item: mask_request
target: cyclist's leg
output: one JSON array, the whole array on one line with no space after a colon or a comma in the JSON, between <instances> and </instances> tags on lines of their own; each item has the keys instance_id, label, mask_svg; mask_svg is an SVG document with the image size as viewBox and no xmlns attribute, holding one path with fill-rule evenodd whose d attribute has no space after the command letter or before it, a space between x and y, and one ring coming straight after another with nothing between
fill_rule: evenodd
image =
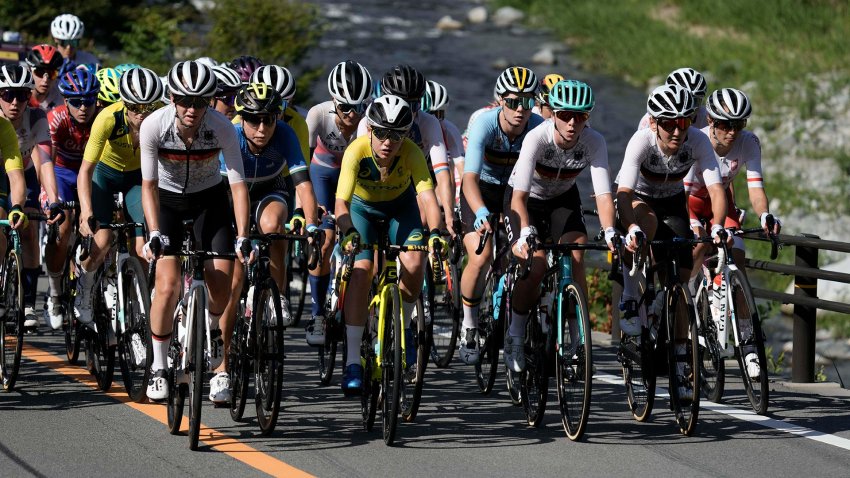
<instances>
[{"instance_id":1,"label":"cyclist's leg","mask_svg":"<svg viewBox=\"0 0 850 478\"><path fill-rule=\"evenodd\" d=\"M135 173L125 173L124 180L124 213L128 221L144 224L145 222L141 199L141 175L139 170L138 175ZM137 227L130 231L128 235L132 238L133 247L130 247L130 254L134 255L144 264L146 264L142 250L145 240L143 228Z\"/></svg>"},{"instance_id":2,"label":"cyclist's leg","mask_svg":"<svg viewBox=\"0 0 850 478\"><path fill-rule=\"evenodd\" d=\"M282 233L288 216L288 209L286 199L281 192L272 192L260 201L256 208L256 216L259 231L264 234L273 233ZM274 241L270 247L270 273L280 292L284 290L286 274L285 266L286 246L286 241Z\"/></svg>"},{"instance_id":3,"label":"cyclist's leg","mask_svg":"<svg viewBox=\"0 0 850 478\"><path fill-rule=\"evenodd\" d=\"M414 335L411 329L411 322L414 310L423 285L427 252L410 251L401 253L399 257L402 269L400 280L402 315L402 324L405 335L406 364L410 367L416 363L416 349L414 345ZM411 198L402 197L393 202L393 210L396 215L389 222L389 237L392 244L417 245L425 245L426 241L421 226L421 219L418 214L414 214L412 208L417 203ZM398 215L398 211L409 213L406 215Z\"/></svg>"},{"instance_id":4,"label":"cyclist's leg","mask_svg":"<svg viewBox=\"0 0 850 478\"><path fill-rule=\"evenodd\" d=\"M637 270L634 276L630 275L629 271L632 266L632 259L631 254L627 254L621 259L623 282L623 290L620 307L622 312L620 320L621 330L630 335L639 335L643 312L647 308L638 306L638 301L640 297L639 283L646 281L643 270ZM636 194L632 202L635 217L637 223L646 236L647 240L650 241L655 238L658 225L658 220L652 207L648 205L645 199ZM617 225L621 230L625 230L621 223Z\"/></svg>"},{"instance_id":5,"label":"cyclist's leg","mask_svg":"<svg viewBox=\"0 0 850 478\"><path fill-rule=\"evenodd\" d=\"M23 254L22 282L23 286L25 321L25 327L37 327L38 321L35 312L35 306L37 294L37 281L40 273L39 234L39 221L31 221L30 226L20 232L20 236ZM40 213L38 201L40 189L35 167L31 167L25 171L26 187L25 213Z\"/></svg>"},{"instance_id":6,"label":"cyclist's leg","mask_svg":"<svg viewBox=\"0 0 850 478\"><path fill-rule=\"evenodd\" d=\"M710 226L710 221L712 217L711 202L709 197L704 198L692 195L688 195L688 210L691 229L693 233L700 237L706 236L706 230L703 226L703 220ZM693 249L692 256L693 264L698 265L702 264L705 257L711 249L710 244L701 243L695 245ZM693 296L696 291L696 287L694 283L699 267L694 267L688 283L690 293Z\"/></svg>"},{"instance_id":7,"label":"cyclist's leg","mask_svg":"<svg viewBox=\"0 0 850 478\"><path fill-rule=\"evenodd\" d=\"M321 228L326 230L321 252L322 259L321 266L309 272L309 279L312 303L311 308L311 318L323 315L323 309L326 299L326 295L330 280L330 267L331 253L335 240L333 231L334 225L330 218L322 220ZM340 169L330 168L311 163L310 168L310 177L318 205L330 214L334 212L335 192L340 172Z\"/></svg>"},{"instance_id":8,"label":"cyclist's leg","mask_svg":"<svg viewBox=\"0 0 850 478\"><path fill-rule=\"evenodd\" d=\"M57 242L48 243L45 249L45 262L47 270L49 291L47 312L50 319L50 324L53 329L58 329L61 325L63 319L59 297L64 293L62 289L64 268L69 259L68 251L70 235L73 229L73 223L76 219L75 215L68 211L65 219L58 229L58 238ZM73 201L77 199L76 188L76 172L59 166L54 166L58 198L62 201Z\"/></svg>"}]
</instances>

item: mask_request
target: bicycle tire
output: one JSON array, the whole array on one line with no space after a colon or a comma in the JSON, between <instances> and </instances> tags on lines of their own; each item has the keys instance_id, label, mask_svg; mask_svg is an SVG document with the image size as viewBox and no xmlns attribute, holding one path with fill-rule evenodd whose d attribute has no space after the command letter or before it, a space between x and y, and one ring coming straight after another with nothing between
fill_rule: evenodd
<instances>
[{"instance_id":1,"label":"bicycle tire","mask_svg":"<svg viewBox=\"0 0 850 478\"><path fill-rule=\"evenodd\" d=\"M522 406L522 384L523 378L522 373L517 373L507 367L505 363L505 370L506 386L511 403L515 406ZM501 322L503 323L502 336L506 337L509 332L510 322L507 315L501 315L506 319ZM505 290L503 297L508 296L504 298L505 304L502 310L509 310L509 304L510 292Z\"/></svg>"},{"instance_id":2,"label":"bicycle tire","mask_svg":"<svg viewBox=\"0 0 850 478\"><path fill-rule=\"evenodd\" d=\"M674 284L670 290L667 299L667 314L669 337L673 337L668 344L669 391L671 407L680 431L684 436L692 436L696 429L698 421L701 383L700 372L701 361L699 355L699 343L696 322L693 305L689 301L689 292L679 284ZM676 330L688 330L686 346L686 353L682 356L676 354ZM684 376L678 373L677 364L685 361ZM687 389L688 397L680 395L679 387ZM686 321L686 325L679 325L682 321Z\"/></svg>"},{"instance_id":3,"label":"bicycle tire","mask_svg":"<svg viewBox=\"0 0 850 478\"><path fill-rule=\"evenodd\" d=\"M421 295L415 308L416 315L411 322L411 326L415 332L414 336L415 344L405 344L405 347L415 346L417 351L417 357L415 374L413 384L413 391L409 407L402 407L402 417L407 422L411 422L415 421L421 402L425 374L430 356L430 341L428 337L428 327L425 323L424 318L424 308ZM409 386L405 383L405 387Z\"/></svg>"},{"instance_id":4,"label":"bicycle tire","mask_svg":"<svg viewBox=\"0 0 850 478\"><path fill-rule=\"evenodd\" d=\"M191 347L191 361L188 372L189 377L189 429L188 433L189 441L189 448L194 451L198 449L202 410L203 392L203 383L206 367L204 350L206 343L206 321L205 312L207 308L206 292L200 287L196 287L191 291L192 297L188 313L192 318L192 330L187 332L192 334Z\"/></svg>"},{"instance_id":5,"label":"bicycle tire","mask_svg":"<svg viewBox=\"0 0 850 478\"><path fill-rule=\"evenodd\" d=\"M652 353L648 330L644 327L639 341L635 341L634 338L621 332L620 347L618 353L618 359L622 365L624 381L626 388L627 403L634 419L639 422L649 421L654 404L656 385L656 374L652 364Z\"/></svg>"},{"instance_id":6,"label":"bicycle tire","mask_svg":"<svg viewBox=\"0 0 850 478\"><path fill-rule=\"evenodd\" d=\"M496 320L493 314L496 307L502 308L500 315L502 321L506 322L504 307L505 295L504 293L499 304L492 305L495 286L494 282L499 280L491 273L487 278L481 307L482 313L479 319L478 328L479 348L480 352L479 361L474 365L477 385L480 393L487 395L492 391L498 370L498 366L501 332L504 326Z\"/></svg>"},{"instance_id":7,"label":"bicycle tire","mask_svg":"<svg viewBox=\"0 0 850 478\"><path fill-rule=\"evenodd\" d=\"M576 284L568 284L562 293L563 303L557 307L559 338L556 350L556 376L557 390L563 428L568 438L573 441L579 441L585 432L589 419L590 406L592 395L592 378L593 372L591 327L586 298L581 288ZM570 312L575 312L575 322L569 320ZM578 329L572 332L572 328Z\"/></svg>"},{"instance_id":8,"label":"bicycle tire","mask_svg":"<svg viewBox=\"0 0 850 478\"><path fill-rule=\"evenodd\" d=\"M361 415L363 427L365 431L370 432L373 430L377 414L378 397L380 393L381 383L379 380L375 380L375 351L372 338L376 336L370 332L370 327L377 328L377 315L373 307L371 307L367 327L364 331L360 349L363 368L363 376L361 396ZM345 350L345 342L346 338L343 339L343 350Z\"/></svg>"},{"instance_id":9,"label":"bicycle tire","mask_svg":"<svg viewBox=\"0 0 850 478\"><path fill-rule=\"evenodd\" d=\"M63 326L65 339L67 363L70 365L76 365L79 359L79 355L82 337L81 330L81 325L74 315L73 310L73 303L76 286L76 279L71 278L72 271L71 270L72 264L66 264L66 269L63 275L63 293L60 297L63 314Z\"/></svg>"},{"instance_id":10,"label":"bicycle tire","mask_svg":"<svg viewBox=\"0 0 850 478\"><path fill-rule=\"evenodd\" d=\"M254 319L257 336L254 363L255 402L258 422L262 436L268 436L273 432L276 426L280 410L280 403L282 392L284 360L284 347L282 307L279 293L276 285L271 278L267 278L261 288L255 295ZM268 307L270 298L272 302L272 308Z\"/></svg>"},{"instance_id":11,"label":"bicycle tire","mask_svg":"<svg viewBox=\"0 0 850 478\"><path fill-rule=\"evenodd\" d=\"M21 284L21 264L17 254L10 244L6 257L3 273L3 290L6 313L5 317L0 318L0 340L2 340L2 355L0 355L0 371L3 389L8 392L13 390L19 373L24 337L24 323L23 292Z\"/></svg>"},{"instance_id":12,"label":"bicycle tire","mask_svg":"<svg viewBox=\"0 0 850 478\"><path fill-rule=\"evenodd\" d=\"M119 363L125 388L130 399L138 403L146 402L146 387L150 377L150 372L153 351L148 318L150 309L150 294L147 283L146 275L138 259L134 257L128 257L122 265L122 286L121 302L119 312L123 319L123 330L118 339L118 351ZM145 349L145 357L137 357L133 344L134 337L141 341Z\"/></svg>"},{"instance_id":13,"label":"bicycle tire","mask_svg":"<svg viewBox=\"0 0 850 478\"><path fill-rule=\"evenodd\" d=\"M290 305L289 310L293 320L292 327L297 327L300 323L305 305L307 286L308 288L308 274L306 253L303 246L300 251L296 251L295 243L290 243L288 249L289 262L287 266L287 277L286 294ZM300 287L293 287L296 278L299 279Z\"/></svg>"},{"instance_id":14,"label":"bicycle tire","mask_svg":"<svg viewBox=\"0 0 850 478\"><path fill-rule=\"evenodd\" d=\"M725 363L718 337L717 325L714 321L710 310L708 292L706 286L700 286L695 299L695 305L700 341L700 356L701 392L707 400L717 403L721 401L725 387Z\"/></svg>"},{"instance_id":15,"label":"bicycle tire","mask_svg":"<svg viewBox=\"0 0 850 478\"><path fill-rule=\"evenodd\" d=\"M428 288L431 319L428 329L429 342L431 351L430 356L435 366L439 368L447 368L454 355L460 330L461 318L461 308L456 306L453 288L460 288L456 277L451 276L457 274L455 266L449 263L446 272L446 284L439 287L434 286L431 276L430 262L426 274L426 280L430 280L431 284Z\"/></svg>"},{"instance_id":16,"label":"bicycle tire","mask_svg":"<svg viewBox=\"0 0 850 478\"><path fill-rule=\"evenodd\" d=\"M247 299L243 293L237 307L236 321L230 344L228 356L228 368L231 390L231 401L229 407L229 412L232 420L239 422L243 419L247 398L249 382L249 371L253 352L248 347L248 335L251 329L250 318L245 316L246 312L245 302Z\"/></svg>"},{"instance_id":17,"label":"bicycle tire","mask_svg":"<svg viewBox=\"0 0 850 478\"><path fill-rule=\"evenodd\" d=\"M337 321L337 307L332 307L327 303L325 310L325 320L324 324L325 330L325 344L318 346L318 367L320 378L320 384L324 386L329 385L332 379L335 367L339 340L340 336L344 336L344 324Z\"/></svg>"},{"instance_id":18,"label":"bicycle tire","mask_svg":"<svg viewBox=\"0 0 850 478\"><path fill-rule=\"evenodd\" d=\"M548 394L547 352L548 348L546 343L547 339L542 330L536 314L529 314L526 329L526 339L523 352L526 357L526 367L519 377L521 404L529 426L538 427L542 422L546 410Z\"/></svg>"},{"instance_id":19,"label":"bicycle tire","mask_svg":"<svg viewBox=\"0 0 850 478\"><path fill-rule=\"evenodd\" d=\"M384 288L381 292L383 296L381 311L383 315L380 321L383 328L382 341L380 345L382 376L382 411L383 437L386 445L391 446L394 442L397 429L403 383L402 378L403 365L402 358L402 339L403 329L401 321L400 294L398 286L393 284Z\"/></svg>"},{"instance_id":20,"label":"bicycle tire","mask_svg":"<svg viewBox=\"0 0 850 478\"><path fill-rule=\"evenodd\" d=\"M91 307L95 329L87 328L87 357L91 365L91 372L95 379L99 389L105 392L109 391L113 380L115 359L115 347L109 344L109 331L111 327L109 316L109 312L106 308L103 296L104 273L102 270L93 274L92 278L98 282L92 291L92 300Z\"/></svg>"},{"instance_id":21,"label":"bicycle tire","mask_svg":"<svg viewBox=\"0 0 850 478\"><path fill-rule=\"evenodd\" d=\"M732 298L729 305L738 339L736 343L736 354L738 358L739 367L749 401L755 413L766 414L769 404L769 382L763 331L760 324L760 319L749 283L746 278L740 270L732 270L729 276L730 297ZM757 378L750 378L745 360L748 353L756 353L760 370ZM742 337L746 331L748 317L751 322L751 333L747 336Z\"/></svg>"},{"instance_id":22,"label":"bicycle tire","mask_svg":"<svg viewBox=\"0 0 850 478\"><path fill-rule=\"evenodd\" d=\"M166 376L168 387L167 404L167 426L170 434L175 435L179 433L183 418L183 413L185 404L185 400L188 393L188 386L179 379L177 370L178 366L181 362L181 357L184 352L181 344L178 339L180 335L178 330L181 326L176 317L173 322L172 333L168 353L171 366L167 369ZM181 371L179 375L184 376L185 371ZM183 307L179 303L177 307Z\"/></svg>"}]
</instances>

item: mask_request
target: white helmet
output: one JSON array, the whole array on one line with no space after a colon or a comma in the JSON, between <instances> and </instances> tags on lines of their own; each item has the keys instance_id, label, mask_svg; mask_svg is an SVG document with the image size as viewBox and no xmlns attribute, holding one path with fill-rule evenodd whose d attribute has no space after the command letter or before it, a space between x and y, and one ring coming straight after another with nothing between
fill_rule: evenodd
<instances>
[{"instance_id":1,"label":"white helmet","mask_svg":"<svg viewBox=\"0 0 850 478\"><path fill-rule=\"evenodd\" d=\"M347 61L338 63L332 70L328 78L328 90L333 99L342 104L360 104L366 101L371 97L372 89L372 79L370 74L364 66L354 61L349 60Z\"/></svg>"},{"instance_id":2,"label":"white helmet","mask_svg":"<svg viewBox=\"0 0 850 478\"><path fill-rule=\"evenodd\" d=\"M119 91L121 99L124 103L137 104L150 104L161 100L163 95L163 86L161 80L152 70L140 67L136 67L129 70L122 74L120 80Z\"/></svg>"},{"instance_id":3,"label":"white helmet","mask_svg":"<svg viewBox=\"0 0 850 478\"><path fill-rule=\"evenodd\" d=\"M211 97L215 95L217 88L217 79L211 67L204 64L193 61L183 61L176 64L171 68L168 74L168 88L171 95L188 96Z\"/></svg>"},{"instance_id":4,"label":"white helmet","mask_svg":"<svg viewBox=\"0 0 850 478\"><path fill-rule=\"evenodd\" d=\"M224 65L219 65L211 67L217 79L217 94L231 93L237 91L242 85L241 78L237 72L228 66ZM199 59L195 62L201 63Z\"/></svg>"},{"instance_id":5,"label":"white helmet","mask_svg":"<svg viewBox=\"0 0 850 478\"><path fill-rule=\"evenodd\" d=\"M510 93L520 94L523 93L536 93L538 85L538 81L532 70L521 66L513 66L505 69L498 78L496 84L496 91L498 95L503 96Z\"/></svg>"},{"instance_id":6,"label":"white helmet","mask_svg":"<svg viewBox=\"0 0 850 478\"><path fill-rule=\"evenodd\" d=\"M251 75L249 83L265 83L274 89L281 97L285 101L291 101L296 91L296 85L292 74L287 68L276 65L264 65L255 70Z\"/></svg>"},{"instance_id":7,"label":"white helmet","mask_svg":"<svg viewBox=\"0 0 850 478\"><path fill-rule=\"evenodd\" d=\"M430 108L428 112L439 111L445 109L448 104L449 100L446 88L442 85L432 80L428 80L426 86L426 93L430 98Z\"/></svg>"},{"instance_id":8,"label":"white helmet","mask_svg":"<svg viewBox=\"0 0 850 478\"><path fill-rule=\"evenodd\" d=\"M714 91L709 97L706 104L706 109L709 116L714 119L723 120L745 120L751 115L751 105L749 99L742 91L732 88L724 88L719 90Z\"/></svg>"},{"instance_id":9,"label":"white helmet","mask_svg":"<svg viewBox=\"0 0 850 478\"><path fill-rule=\"evenodd\" d=\"M685 67L675 70L669 74L666 80L666 84L675 84L687 89L692 93L696 100L700 100L705 97L707 88L707 83L703 75L694 69Z\"/></svg>"},{"instance_id":10,"label":"white helmet","mask_svg":"<svg viewBox=\"0 0 850 478\"><path fill-rule=\"evenodd\" d=\"M25 89L34 87L33 77L30 68L22 66L18 64L8 64L0 67L0 89Z\"/></svg>"},{"instance_id":11,"label":"white helmet","mask_svg":"<svg viewBox=\"0 0 850 478\"><path fill-rule=\"evenodd\" d=\"M696 109L694 98L690 91L680 86L672 84L667 84L655 88L648 97L647 104L647 113L654 118L667 118L672 119L692 116Z\"/></svg>"},{"instance_id":12,"label":"white helmet","mask_svg":"<svg viewBox=\"0 0 850 478\"><path fill-rule=\"evenodd\" d=\"M199 57L194 61L205 64L211 67L219 66L219 62L218 62L210 57L206 56L202 57Z\"/></svg>"},{"instance_id":13,"label":"white helmet","mask_svg":"<svg viewBox=\"0 0 850 478\"><path fill-rule=\"evenodd\" d=\"M159 77L162 85L163 86L162 91L162 96L161 101L166 105L171 105L170 96L168 85L168 75L164 75Z\"/></svg>"},{"instance_id":14,"label":"white helmet","mask_svg":"<svg viewBox=\"0 0 850 478\"><path fill-rule=\"evenodd\" d=\"M369 106L365 114L368 124L373 127L398 130L407 132L412 125L414 120L412 110L408 102L400 97L388 94L375 99Z\"/></svg>"},{"instance_id":15,"label":"white helmet","mask_svg":"<svg viewBox=\"0 0 850 478\"><path fill-rule=\"evenodd\" d=\"M78 40L83 37L84 29L84 23L76 16L72 14L62 14L56 17L55 17L51 24L51 33L54 38L60 40Z\"/></svg>"}]
</instances>

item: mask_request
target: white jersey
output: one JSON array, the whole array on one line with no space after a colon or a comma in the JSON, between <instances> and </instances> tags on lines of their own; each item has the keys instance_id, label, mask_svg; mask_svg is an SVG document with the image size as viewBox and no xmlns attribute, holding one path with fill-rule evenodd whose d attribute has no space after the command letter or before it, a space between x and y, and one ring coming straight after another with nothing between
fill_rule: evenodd
<instances>
[{"instance_id":1,"label":"white jersey","mask_svg":"<svg viewBox=\"0 0 850 478\"><path fill-rule=\"evenodd\" d=\"M438 119L431 114L420 111L415 114L414 122L407 136L421 149L429 163L429 167L435 174L440 172L449 168L449 161L443 136L442 128ZM357 136L360 137L366 134L368 124L365 118L361 120L358 126Z\"/></svg>"},{"instance_id":2,"label":"white jersey","mask_svg":"<svg viewBox=\"0 0 850 478\"><path fill-rule=\"evenodd\" d=\"M657 134L648 128L639 130L634 133L627 146L622 166L616 180L618 187L628 188L641 195L652 198L664 198L673 196L684 191L683 179L692 167L696 168L696 174L701 175L706 186L720 183L720 177L714 152L707 136L698 129L692 126L688 130L687 136L677 152L671 156L664 155L657 144Z\"/></svg>"},{"instance_id":3,"label":"white jersey","mask_svg":"<svg viewBox=\"0 0 850 478\"><path fill-rule=\"evenodd\" d=\"M607 145L601 134L589 127L585 127L581 133L576 144L571 149L564 149L556 145L555 138L556 133L554 122L546 121L528 133L524 139L518 160L507 183L515 190L529 192L531 198L543 200L551 199L561 195L568 191L575 185L577 176L586 168L590 167L593 186L596 195L610 194L610 177L608 169L608 160Z\"/></svg>"},{"instance_id":4,"label":"white jersey","mask_svg":"<svg viewBox=\"0 0 850 478\"><path fill-rule=\"evenodd\" d=\"M715 157L718 163L721 180L724 189L729 187L740 170L742 166L746 166L748 188L763 188L763 182L761 162L761 149L758 137L750 131L742 130L738 134L729 152L723 158L715 153ZM708 196L708 192L701 176L692 168L684 180L685 189L692 195L704 198ZM709 126L701 130L706 135L710 134Z\"/></svg>"},{"instance_id":5,"label":"white jersey","mask_svg":"<svg viewBox=\"0 0 850 478\"><path fill-rule=\"evenodd\" d=\"M444 120L440 120L446 146L447 154L452 163L456 161L463 161L465 153L462 136L459 130L455 124L445 118Z\"/></svg>"},{"instance_id":6,"label":"white jersey","mask_svg":"<svg viewBox=\"0 0 850 478\"><path fill-rule=\"evenodd\" d=\"M310 163L330 168L339 169L342 161L344 151L354 138L356 133L347 138L339 129L336 123L337 114L334 101L326 101L312 107L306 115L306 120L309 132L309 146L313 153Z\"/></svg>"},{"instance_id":7,"label":"white jersey","mask_svg":"<svg viewBox=\"0 0 850 478\"><path fill-rule=\"evenodd\" d=\"M15 129L21 154L24 168L26 170L33 167L32 156L33 152L38 144L46 143L49 147L51 144L51 139L46 114L44 111L38 108L26 107L23 112L20 127Z\"/></svg>"},{"instance_id":8,"label":"white jersey","mask_svg":"<svg viewBox=\"0 0 850 478\"><path fill-rule=\"evenodd\" d=\"M707 111L704 106L700 106L697 111L696 117L692 126L693 126L699 129L702 129L708 126L707 115ZM649 120L650 116L647 112L640 121L638 126L638 130L643 129L649 128Z\"/></svg>"},{"instance_id":9,"label":"white jersey","mask_svg":"<svg viewBox=\"0 0 850 478\"><path fill-rule=\"evenodd\" d=\"M64 104L64 98L56 85L54 84L49 90L44 100L40 101L35 99L35 95L34 93L30 101L30 106L38 107L44 111L47 112L56 107Z\"/></svg>"},{"instance_id":10,"label":"white jersey","mask_svg":"<svg viewBox=\"0 0 850 478\"><path fill-rule=\"evenodd\" d=\"M233 184L244 181L244 168L236 130L227 117L211 108L206 109L199 128L194 137L192 144L188 147L178 135L175 105L168 105L152 113L142 124L140 131L141 168L143 180L157 180L159 188L176 193L188 194L206 190L219 184L222 180L220 170L219 154L222 155L229 183Z\"/></svg>"}]
</instances>

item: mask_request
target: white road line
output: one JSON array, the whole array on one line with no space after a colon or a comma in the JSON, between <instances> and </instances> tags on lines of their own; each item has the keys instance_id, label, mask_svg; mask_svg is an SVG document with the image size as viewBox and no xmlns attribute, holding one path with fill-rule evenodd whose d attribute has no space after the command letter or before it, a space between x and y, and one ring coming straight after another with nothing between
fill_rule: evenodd
<instances>
[{"instance_id":1,"label":"white road line","mask_svg":"<svg viewBox=\"0 0 850 478\"><path fill-rule=\"evenodd\" d=\"M742 410L726 405L701 400L699 408L724 414L737 419L753 423L764 427L773 429L837 447L850 451L850 440L808 428L792 424L779 420L756 414L751 410ZM622 377L601 373L596 373L593 378L602 382L619 386L625 386ZM669 398L667 390L661 387L656 387L656 397Z\"/></svg>"}]
</instances>

